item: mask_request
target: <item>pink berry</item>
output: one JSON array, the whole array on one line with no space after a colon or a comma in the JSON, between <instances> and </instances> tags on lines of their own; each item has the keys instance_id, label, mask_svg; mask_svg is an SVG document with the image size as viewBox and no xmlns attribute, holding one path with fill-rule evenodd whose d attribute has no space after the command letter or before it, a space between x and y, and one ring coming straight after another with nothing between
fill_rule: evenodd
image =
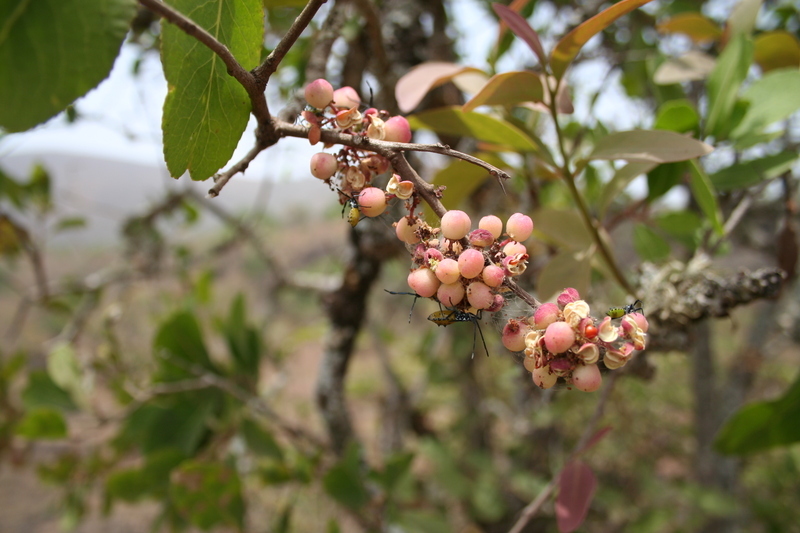
<instances>
[{"instance_id":1,"label":"pink berry","mask_svg":"<svg viewBox=\"0 0 800 533\"><path fill-rule=\"evenodd\" d=\"M459 264L456 260L449 258L445 258L440 261L437 266L435 272L438 279L445 284L451 284L457 282L460 276Z\"/></svg>"},{"instance_id":2,"label":"pink berry","mask_svg":"<svg viewBox=\"0 0 800 533\"><path fill-rule=\"evenodd\" d=\"M491 287L499 287L503 282L505 278L505 274L504 269L495 265L488 265L484 267L482 274L482 279L485 284Z\"/></svg>"},{"instance_id":3,"label":"pink berry","mask_svg":"<svg viewBox=\"0 0 800 533\"><path fill-rule=\"evenodd\" d=\"M313 107L319 109L323 109L329 105L332 102L334 93L332 86L327 80L319 78L306 85L304 93L307 103Z\"/></svg>"},{"instance_id":4,"label":"pink berry","mask_svg":"<svg viewBox=\"0 0 800 533\"><path fill-rule=\"evenodd\" d=\"M437 291L437 298L444 306L453 307L459 304L463 300L465 293L465 289L461 283L451 283L449 284L444 284L440 285Z\"/></svg>"},{"instance_id":5,"label":"pink berry","mask_svg":"<svg viewBox=\"0 0 800 533\"><path fill-rule=\"evenodd\" d=\"M361 102L360 96L358 94L352 87L346 86L333 91L333 105L338 108L343 109L348 109L359 106Z\"/></svg>"},{"instance_id":6,"label":"pink berry","mask_svg":"<svg viewBox=\"0 0 800 533\"><path fill-rule=\"evenodd\" d=\"M332 177L338 170L338 162L335 156L327 153L322 152L313 155L310 160L310 166L311 174L315 177L322 180L326 180Z\"/></svg>"},{"instance_id":7,"label":"pink berry","mask_svg":"<svg viewBox=\"0 0 800 533\"><path fill-rule=\"evenodd\" d=\"M409 287L422 297L432 297L437 291L441 283L432 271L428 268L423 267L413 271L409 275L407 280Z\"/></svg>"},{"instance_id":8,"label":"pink berry","mask_svg":"<svg viewBox=\"0 0 800 533\"><path fill-rule=\"evenodd\" d=\"M476 278L484 269L484 257L482 253L475 249L470 248L463 251L458 258L458 263L461 275L468 279Z\"/></svg>"},{"instance_id":9,"label":"pink berry","mask_svg":"<svg viewBox=\"0 0 800 533\"><path fill-rule=\"evenodd\" d=\"M412 137L410 126L406 118L401 116L394 116L385 121L385 135L384 140L394 142L409 143Z\"/></svg>"},{"instance_id":10,"label":"pink berry","mask_svg":"<svg viewBox=\"0 0 800 533\"><path fill-rule=\"evenodd\" d=\"M510 241L504 246L503 251L507 256L521 255L527 253L526 247L522 244L518 242L514 241Z\"/></svg>"},{"instance_id":11,"label":"pink berry","mask_svg":"<svg viewBox=\"0 0 800 533\"><path fill-rule=\"evenodd\" d=\"M544 339L547 350L555 354L560 354L565 352L575 343L576 337L574 330L565 322L553 322L546 328Z\"/></svg>"},{"instance_id":12,"label":"pink berry","mask_svg":"<svg viewBox=\"0 0 800 533\"><path fill-rule=\"evenodd\" d=\"M416 219L411 223L408 216L403 216L396 224L395 228L398 239L407 244L415 244L421 241L418 235L414 232L419 228L419 223Z\"/></svg>"},{"instance_id":13,"label":"pink berry","mask_svg":"<svg viewBox=\"0 0 800 533\"><path fill-rule=\"evenodd\" d=\"M427 264L431 266L437 264L444 259L444 257L441 251L435 248L428 248L425 252L424 257Z\"/></svg>"},{"instance_id":14,"label":"pink berry","mask_svg":"<svg viewBox=\"0 0 800 533\"><path fill-rule=\"evenodd\" d=\"M544 303L537 308L533 316L534 328L539 330L547 328L551 324L557 321L559 317L559 307L554 303Z\"/></svg>"},{"instance_id":15,"label":"pink berry","mask_svg":"<svg viewBox=\"0 0 800 533\"><path fill-rule=\"evenodd\" d=\"M471 221L469 217L465 212L457 210L450 210L444 214L441 220L441 226L442 232L445 238L453 240L458 240L466 236L470 229L471 225Z\"/></svg>"},{"instance_id":16,"label":"pink berry","mask_svg":"<svg viewBox=\"0 0 800 533\"><path fill-rule=\"evenodd\" d=\"M492 234L487 230L483 229L477 229L470 232L467 237L469 241L472 246L484 248L490 246L494 242L494 238Z\"/></svg>"},{"instance_id":17,"label":"pink berry","mask_svg":"<svg viewBox=\"0 0 800 533\"><path fill-rule=\"evenodd\" d=\"M488 215L481 218L479 222L479 228L484 229L490 232L495 239L499 238L502 234L502 227L503 227L501 219L496 216L492 215Z\"/></svg>"},{"instance_id":18,"label":"pink berry","mask_svg":"<svg viewBox=\"0 0 800 533\"><path fill-rule=\"evenodd\" d=\"M494 313L502 309L505 305L505 298L501 295L495 293L493 302L490 307L486 308L486 311Z\"/></svg>"},{"instance_id":19,"label":"pink berry","mask_svg":"<svg viewBox=\"0 0 800 533\"><path fill-rule=\"evenodd\" d=\"M593 392L600 388L602 381L602 376L598 367L595 363L588 365L579 365L572 371L572 385L578 389L585 392Z\"/></svg>"},{"instance_id":20,"label":"pink berry","mask_svg":"<svg viewBox=\"0 0 800 533\"><path fill-rule=\"evenodd\" d=\"M544 367L533 369L532 376L533 382L539 387L543 389L548 389L554 386L558 380L558 376L552 372L549 366L542 366Z\"/></svg>"},{"instance_id":21,"label":"pink berry","mask_svg":"<svg viewBox=\"0 0 800 533\"><path fill-rule=\"evenodd\" d=\"M533 221L529 216L519 213L515 213L509 217L506 226L506 232L513 240L520 242L524 241L529 238L533 230Z\"/></svg>"},{"instance_id":22,"label":"pink berry","mask_svg":"<svg viewBox=\"0 0 800 533\"><path fill-rule=\"evenodd\" d=\"M358 202L362 213L368 217L374 217L383 213L386 208L386 199L384 191L375 187L369 187L362 190L358 197Z\"/></svg>"},{"instance_id":23,"label":"pink berry","mask_svg":"<svg viewBox=\"0 0 800 533\"><path fill-rule=\"evenodd\" d=\"M581 299L577 290L573 288L565 288L562 292L557 299L557 303L560 308L562 308L567 304Z\"/></svg>"},{"instance_id":24,"label":"pink berry","mask_svg":"<svg viewBox=\"0 0 800 533\"><path fill-rule=\"evenodd\" d=\"M525 336L529 331L527 326L514 319L510 319L503 328L502 337L502 343L507 349L514 352L525 350Z\"/></svg>"},{"instance_id":25,"label":"pink berry","mask_svg":"<svg viewBox=\"0 0 800 533\"><path fill-rule=\"evenodd\" d=\"M494 295L489 287L483 283L478 281L474 281L467 286L467 298L471 306L480 309L486 309L493 305L494 301Z\"/></svg>"}]
</instances>

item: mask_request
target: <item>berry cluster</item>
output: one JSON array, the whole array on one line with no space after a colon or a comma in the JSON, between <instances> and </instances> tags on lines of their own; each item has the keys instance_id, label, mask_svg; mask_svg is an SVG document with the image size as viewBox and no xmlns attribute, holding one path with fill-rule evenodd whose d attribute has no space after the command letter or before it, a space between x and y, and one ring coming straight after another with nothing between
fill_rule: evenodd
<instances>
[{"instance_id":1,"label":"berry cluster","mask_svg":"<svg viewBox=\"0 0 800 533\"><path fill-rule=\"evenodd\" d=\"M485 216L480 221L477 229L471 231L471 220L464 211L450 210L441 218L441 227L434 228L419 218L409 215L402 218L395 226L398 238L413 247L412 259L415 267L408 276L408 284L419 296L433 298L449 309L473 312L481 311L496 312L504 306L505 302L500 290L506 278L516 276L525 271L528 257L526 247L521 243L530 237L534 224L528 216L518 213L510 216L506 224L507 238L502 238L503 221L493 215Z\"/></svg>"},{"instance_id":2,"label":"berry cluster","mask_svg":"<svg viewBox=\"0 0 800 533\"><path fill-rule=\"evenodd\" d=\"M340 194L340 202L351 206L350 221L353 226L359 221L359 213L369 217L379 216L385 210L387 200L395 196L405 200L413 195L413 183L400 181L395 175L390 181L385 195L382 190L370 186L374 177L388 171L391 166L387 159L375 153L344 146L336 155L324 152L313 155L310 162L311 174L327 183ZM322 128L328 128L373 139L397 142L410 142L411 133L408 121L402 116L389 117L388 112L370 108L361 113L361 100L357 92L351 87L343 87L334 91L330 83L323 79L318 79L305 86L305 98L310 107L303 112L303 118L309 125L309 140L313 146L320 141Z\"/></svg>"},{"instance_id":3,"label":"berry cluster","mask_svg":"<svg viewBox=\"0 0 800 533\"><path fill-rule=\"evenodd\" d=\"M590 316L590 307L573 288L567 288L559 296L556 303L545 303L538 307L533 316L520 320L510 319L503 329L503 344L511 351L525 351L524 367L531 372L534 383L544 389L554 386L560 378L580 390L588 392L597 390L603 381L597 364L601 358L606 368L615 369L623 366L631 359L633 351L645 349L645 335L648 329L648 322L643 314L636 312L624 314L618 324L608 315L599 321Z\"/></svg>"}]
</instances>

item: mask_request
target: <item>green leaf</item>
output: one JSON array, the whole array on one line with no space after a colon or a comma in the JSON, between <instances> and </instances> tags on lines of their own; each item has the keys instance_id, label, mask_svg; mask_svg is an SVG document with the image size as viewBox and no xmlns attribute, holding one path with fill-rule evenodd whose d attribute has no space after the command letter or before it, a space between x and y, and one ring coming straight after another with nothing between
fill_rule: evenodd
<instances>
[{"instance_id":1,"label":"green leaf","mask_svg":"<svg viewBox=\"0 0 800 533\"><path fill-rule=\"evenodd\" d=\"M161 368L158 379L164 381L168 381L196 377L191 367L197 367L215 372L216 370L209 358L198 322L193 314L187 311L182 311L176 313L163 322L156 335L154 342L154 351L158 357L158 361Z\"/></svg>"},{"instance_id":2,"label":"green leaf","mask_svg":"<svg viewBox=\"0 0 800 533\"><path fill-rule=\"evenodd\" d=\"M697 234L702 222L700 217L694 211L677 211L675 212L669 212L654 218L654 223L663 231L680 242L692 251L697 245Z\"/></svg>"},{"instance_id":3,"label":"green leaf","mask_svg":"<svg viewBox=\"0 0 800 533\"><path fill-rule=\"evenodd\" d=\"M422 509L416 510L404 510L398 518L398 522L402 525L404 531L412 531L422 533L448 533L454 531L443 513L432 510Z\"/></svg>"},{"instance_id":4,"label":"green leaf","mask_svg":"<svg viewBox=\"0 0 800 533\"><path fill-rule=\"evenodd\" d=\"M655 167L657 163L643 162L630 162L616 171L614 176L603 189L601 197L598 203L598 209L601 217L604 216L608 208L614 200L618 198L634 178L647 173Z\"/></svg>"},{"instance_id":5,"label":"green leaf","mask_svg":"<svg viewBox=\"0 0 800 533\"><path fill-rule=\"evenodd\" d=\"M716 450L723 454L742 455L764 451L775 447L792 445L800 441L800 425L796 423L800 416L800 376L798 376L787 392L777 400L754 403L743 407L731 417L723 427L717 437L715 443Z\"/></svg>"},{"instance_id":6,"label":"green leaf","mask_svg":"<svg viewBox=\"0 0 800 533\"><path fill-rule=\"evenodd\" d=\"M592 243L592 238L583 221L580 214L577 210L563 210L548 208L542 208L537 210L531 215L537 232L542 234L549 240L553 241L561 247L574 251L587 249Z\"/></svg>"},{"instance_id":7,"label":"green leaf","mask_svg":"<svg viewBox=\"0 0 800 533\"><path fill-rule=\"evenodd\" d=\"M431 110L407 117L412 129L430 129L437 133L451 135L472 137L478 140L509 148L510 149L531 152L538 152L539 148L533 140L522 131L508 122L487 115L474 112L465 112L456 106Z\"/></svg>"},{"instance_id":8,"label":"green leaf","mask_svg":"<svg viewBox=\"0 0 800 533\"><path fill-rule=\"evenodd\" d=\"M577 26L559 41L551 52L550 63L553 75L558 79L562 77L570 63L574 60L580 50L588 41L592 37L607 27L620 17L652 0L622 0Z\"/></svg>"},{"instance_id":9,"label":"green leaf","mask_svg":"<svg viewBox=\"0 0 800 533\"><path fill-rule=\"evenodd\" d=\"M566 287L573 287L581 294L587 293L590 285L591 277L591 262L592 254L586 251L574 252L564 251L554 256L542 270L538 279L537 291L542 301L548 301Z\"/></svg>"},{"instance_id":10,"label":"green leaf","mask_svg":"<svg viewBox=\"0 0 800 533\"><path fill-rule=\"evenodd\" d=\"M746 76L752 61L753 51L753 42L741 35L728 42L726 47L719 57L715 66L708 79L707 88L709 106L707 113L705 128L706 133L714 136L718 141L726 138L732 126L730 119L739 89Z\"/></svg>"},{"instance_id":11,"label":"green leaf","mask_svg":"<svg viewBox=\"0 0 800 533\"><path fill-rule=\"evenodd\" d=\"M16 434L32 440L37 439L60 439L67 436L67 428L66 423L61 412L54 409L41 407L28 411L19 422L15 429Z\"/></svg>"},{"instance_id":12,"label":"green leaf","mask_svg":"<svg viewBox=\"0 0 800 533\"><path fill-rule=\"evenodd\" d=\"M228 318L220 325L235 365L236 373L256 379L261 359L262 345L262 340L258 330L248 325L246 314L245 298L239 292L232 302Z\"/></svg>"},{"instance_id":13,"label":"green leaf","mask_svg":"<svg viewBox=\"0 0 800 533\"><path fill-rule=\"evenodd\" d=\"M135 1L129 0L1 0L0 5L0 115L0 125L11 132L23 131L51 118L93 88L109 74L135 11Z\"/></svg>"},{"instance_id":14,"label":"green leaf","mask_svg":"<svg viewBox=\"0 0 800 533\"><path fill-rule=\"evenodd\" d=\"M677 14L657 24L657 28L659 32L668 34L675 33L681 33L687 35L696 43L706 43L718 40L722 36L722 31L715 22L696 11L690 11Z\"/></svg>"},{"instance_id":15,"label":"green leaf","mask_svg":"<svg viewBox=\"0 0 800 533\"><path fill-rule=\"evenodd\" d=\"M721 215L712 183L704 171L699 165L696 160L690 161L690 186L696 201L718 235L722 235L724 233L721 221Z\"/></svg>"},{"instance_id":16,"label":"green leaf","mask_svg":"<svg viewBox=\"0 0 800 533\"><path fill-rule=\"evenodd\" d=\"M62 231L81 228L85 227L87 224L85 217L76 216L74 217L66 217L59 219L56 225L56 231Z\"/></svg>"},{"instance_id":17,"label":"green leaf","mask_svg":"<svg viewBox=\"0 0 800 533\"><path fill-rule=\"evenodd\" d=\"M117 499L130 503L135 503L148 495L152 488L151 480L139 469L124 469L112 473L107 477L105 488L108 498Z\"/></svg>"},{"instance_id":18,"label":"green leaf","mask_svg":"<svg viewBox=\"0 0 800 533\"><path fill-rule=\"evenodd\" d=\"M47 370L54 383L59 387L69 392L71 397L80 404L82 404L87 401L82 374L82 370L72 345L66 342L60 342L53 346L48 356L47 363Z\"/></svg>"},{"instance_id":19,"label":"green leaf","mask_svg":"<svg viewBox=\"0 0 800 533\"><path fill-rule=\"evenodd\" d=\"M244 524L245 503L242 494L242 487L238 473L230 464L203 462L195 460L182 463L171 475L170 497L180 515L192 524L204 530L219 526L234 527L241 531Z\"/></svg>"},{"instance_id":20,"label":"green leaf","mask_svg":"<svg viewBox=\"0 0 800 533\"><path fill-rule=\"evenodd\" d=\"M767 179L771 179L779 176L785 172L790 171L795 162L798 158L798 154L794 152L780 152L780 153L767 156L759 159L737 163L715 173L709 177L714 187L720 191L725 191L749 187Z\"/></svg>"},{"instance_id":21,"label":"green leaf","mask_svg":"<svg viewBox=\"0 0 800 533\"><path fill-rule=\"evenodd\" d=\"M684 133L697 130L699 123L699 116L691 102L685 99L679 100L671 100L666 102L659 107L654 125L654 129L670 130L679 133Z\"/></svg>"},{"instance_id":22,"label":"green leaf","mask_svg":"<svg viewBox=\"0 0 800 533\"><path fill-rule=\"evenodd\" d=\"M165 158L170 174L177 178L188 170L192 180L205 180L229 161L248 122L251 104L246 90L229 74L223 61L207 47L172 24L163 24L162 29L162 60L169 90L165 101L162 125ZM250 70L259 63L263 35L263 10L260 0L211 0L203 2L192 0L173 0L169 4L193 20L226 46L245 69Z\"/></svg>"},{"instance_id":23,"label":"green leaf","mask_svg":"<svg viewBox=\"0 0 800 533\"><path fill-rule=\"evenodd\" d=\"M431 184L437 187L446 187L447 192L441 200L447 209L455 209L460 207L464 201L488 179L493 179L491 175L483 168L459 159L452 159L449 164L437 172ZM494 154L479 152L475 156L489 163L502 168L506 165L504 161ZM423 208L426 220L431 221L439 219L426 203Z\"/></svg>"},{"instance_id":24,"label":"green leaf","mask_svg":"<svg viewBox=\"0 0 800 533\"><path fill-rule=\"evenodd\" d=\"M346 450L344 455L323 477L323 487L330 496L343 505L353 510L358 510L369 502L370 497L365 485L362 470L359 447L352 443Z\"/></svg>"},{"instance_id":25,"label":"green leaf","mask_svg":"<svg viewBox=\"0 0 800 533\"><path fill-rule=\"evenodd\" d=\"M22 393L22 399L24 406L28 409L32 409L40 407L45 407L71 411L78 408L67 391L55 384L48 373L44 371L38 370L29 373L27 386Z\"/></svg>"},{"instance_id":26,"label":"green leaf","mask_svg":"<svg viewBox=\"0 0 800 533\"><path fill-rule=\"evenodd\" d=\"M688 171L686 162L676 162L663 164L658 166L649 172L647 177L648 181L648 194L647 201L652 202L666 193L677 184L682 182Z\"/></svg>"},{"instance_id":27,"label":"green leaf","mask_svg":"<svg viewBox=\"0 0 800 533\"><path fill-rule=\"evenodd\" d=\"M539 74L527 71L512 71L495 75L462 107L462 111L469 112L482 105L495 105L512 106L525 102L542 102L544 98L544 91Z\"/></svg>"},{"instance_id":28,"label":"green leaf","mask_svg":"<svg viewBox=\"0 0 800 533\"><path fill-rule=\"evenodd\" d=\"M634 130L612 133L602 138L597 143L589 159L622 160L659 163L683 161L703 156L713 151L712 147L696 139L670 131L660 130Z\"/></svg>"},{"instance_id":29,"label":"green leaf","mask_svg":"<svg viewBox=\"0 0 800 533\"><path fill-rule=\"evenodd\" d=\"M161 402L165 405L146 404L135 411L125 420L125 425L118 438L118 443L123 446L133 444L139 446L142 452L147 454L166 449L176 449L189 456L195 453L199 447L207 428L207 420L219 408L221 397L217 391L207 391L193 394L184 393L178 398L174 397Z\"/></svg>"},{"instance_id":30,"label":"green leaf","mask_svg":"<svg viewBox=\"0 0 800 533\"><path fill-rule=\"evenodd\" d=\"M378 482L387 493L391 493L397 485L400 480L408 473L414 458L414 454L409 452L404 453L398 453L394 454L388 458L382 471L373 473L374 479Z\"/></svg>"},{"instance_id":31,"label":"green leaf","mask_svg":"<svg viewBox=\"0 0 800 533\"><path fill-rule=\"evenodd\" d=\"M644 224L636 224L634 227L633 242L635 250L642 260L657 263L662 261L669 257L671 250L670 245L655 232Z\"/></svg>"},{"instance_id":32,"label":"green leaf","mask_svg":"<svg viewBox=\"0 0 800 533\"><path fill-rule=\"evenodd\" d=\"M751 102L743 119L731 133L731 137L735 139L759 132L768 126L778 121L786 119L800 108L800 70L793 68L776 70L766 74L752 85L743 93L742 98Z\"/></svg>"},{"instance_id":33,"label":"green leaf","mask_svg":"<svg viewBox=\"0 0 800 533\"><path fill-rule=\"evenodd\" d=\"M280 461L284 459L282 450L271 434L255 422L249 419L244 419L241 426L241 431L247 445L250 450L257 454Z\"/></svg>"},{"instance_id":34,"label":"green leaf","mask_svg":"<svg viewBox=\"0 0 800 533\"><path fill-rule=\"evenodd\" d=\"M754 45L754 60L761 68L764 73L779 69L792 67L796 68L800 63L800 40L793 34L783 30L777 30L761 33L755 38Z\"/></svg>"}]
</instances>

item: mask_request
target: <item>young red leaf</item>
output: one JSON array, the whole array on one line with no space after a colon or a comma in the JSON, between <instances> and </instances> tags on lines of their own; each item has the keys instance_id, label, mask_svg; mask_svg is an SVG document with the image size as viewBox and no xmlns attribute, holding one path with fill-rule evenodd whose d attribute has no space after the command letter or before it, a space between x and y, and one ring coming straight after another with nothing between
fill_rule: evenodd
<instances>
[{"instance_id":1,"label":"young red leaf","mask_svg":"<svg viewBox=\"0 0 800 533\"><path fill-rule=\"evenodd\" d=\"M430 90L449 81L458 75L465 72L483 72L476 68L445 62L426 62L417 66L399 79L396 85L395 94L399 109L405 114L415 109Z\"/></svg>"},{"instance_id":2,"label":"young red leaf","mask_svg":"<svg viewBox=\"0 0 800 533\"><path fill-rule=\"evenodd\" d=\"M596 488L596 479L591 469L585 464L579 461L572 461L566 465L560 474L559 479L560 488L555 507L558 528L560 533L569 533L576 530L583 522L585 518Z\"/></svg>"},{"instance_id":3,"label":"young red leaf","mask_svg":"<svg viewBox=\"0 0 800 533\"><path fill-rule=\"evenodd\" d=\"M631 11L651 1L652 0L622 0L579 25L559 41L551 53L550 63L553 74L557 79L561 78L569 65L589 39L607 27L617 19Z\"/></svg>"},{"instance_id":4,"label":"young red leaf","mask_svg":"<svg viewBox=\"0 0 800 533\"><path fill-rule=\"evenodd\" d=\"M497 3L493 3L492 8L502 21L506 23L513 33L522 39L534 52L542 65L547 65L547 58L538 35L536 31L532 28L522 16L505 5Z\"/></svg>"}]
</instances>

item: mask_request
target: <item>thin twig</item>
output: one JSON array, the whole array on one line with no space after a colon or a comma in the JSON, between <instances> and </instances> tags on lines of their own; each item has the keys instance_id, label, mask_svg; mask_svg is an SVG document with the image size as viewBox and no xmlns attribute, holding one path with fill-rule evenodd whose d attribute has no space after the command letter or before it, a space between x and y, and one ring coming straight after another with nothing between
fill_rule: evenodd
<instances>
[{"instance_id":1,"label":"thin twig","mask_svg":"<svg viewBox=\"0 0 800 533\"><path fill-rule=\"evenodd\" d=\"M252 73L257 81L265 87L270 77L277 69L282 60L295 43L305 29L309 24L320 8L328 0L311 0L305 7L273 51L265 59L262 64L255 68Z\"/></svg>"},{"instance_id":2,"label":"thin twig","mask_svg":"<svg viewBox=\"0 0 800 533\"><path fill-rule=\"evenodd\" d=\"M250 163L264 150L267 148L263 143L257 140L255 146L238 162L225 171L214 176L214 184L208 192L208 198L214 198L218 196L220 191L235 174L242 173L248 168Z\"/></svg>"},{"instance_id":3,"label":"thin twig","mask_svg":"<svg viewBox=\"0 0 800 533\"><path fill-rule=\"evenodd\" d=\"M607 377L605 386L596 405L593 415L586 424L582 434L569 456L565 464L569 462L584 451L585 446L596 432L596 427L600 420L610 397L618 376L618 372L611 372ZM538 512L559 484L559 471L540 492L535 499L522 510L520 517L508 533L520 533Z\"/></svg>"}]
</instances>

